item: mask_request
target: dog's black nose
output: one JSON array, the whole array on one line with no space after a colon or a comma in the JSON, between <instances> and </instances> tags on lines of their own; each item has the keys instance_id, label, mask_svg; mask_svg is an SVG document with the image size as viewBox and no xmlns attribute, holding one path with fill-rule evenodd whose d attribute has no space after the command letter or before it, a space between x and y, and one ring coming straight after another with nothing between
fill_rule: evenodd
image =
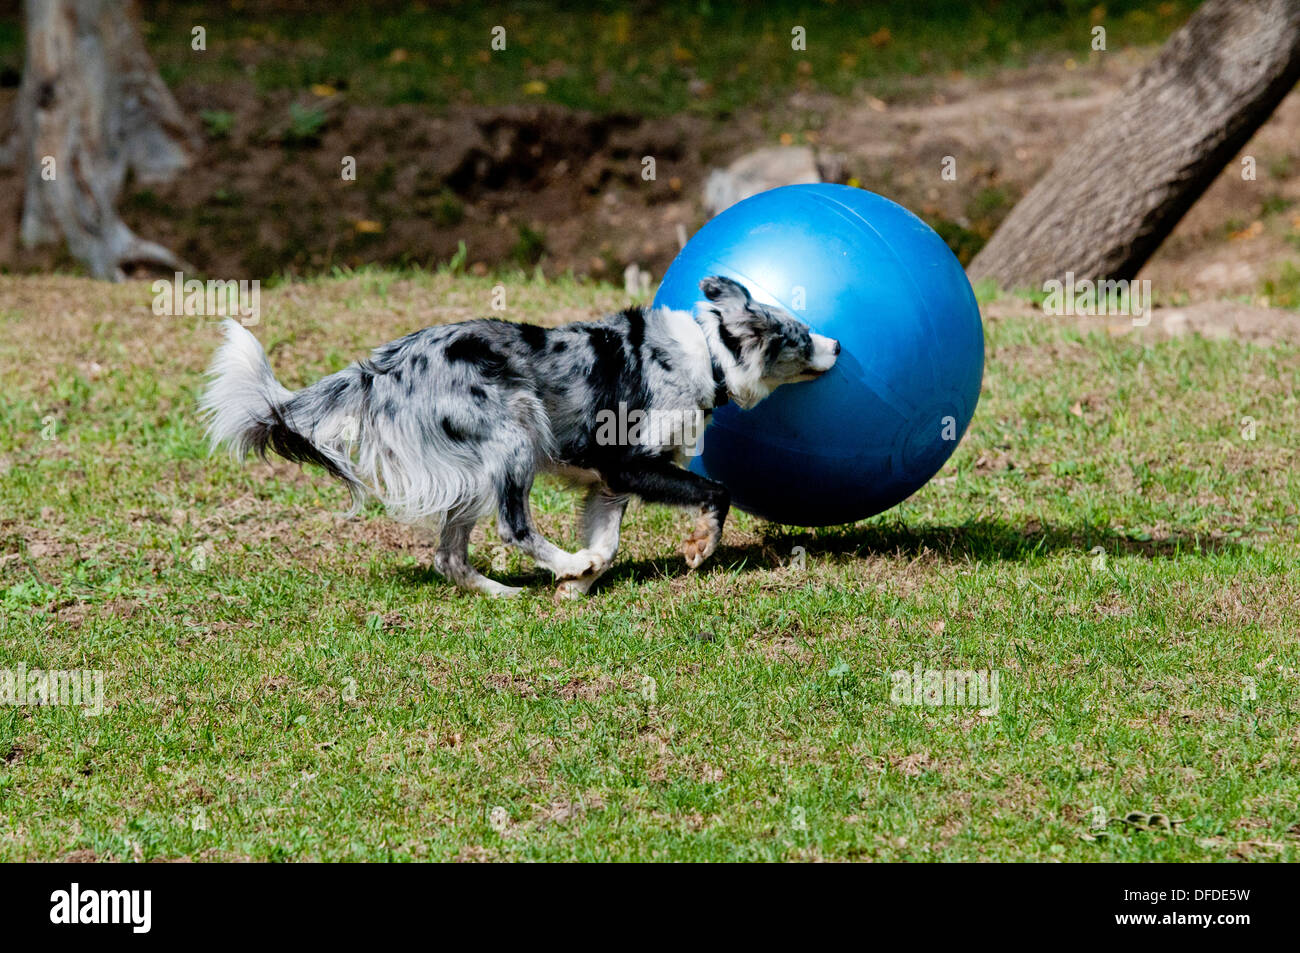
<instances>
[{"instance_id":1,"label":"dog's black nose","mask_svg":"<svg viewBox=\"0 0 1300 953\"><path fill-rule=\"evenodd\" d=\"M842 347L840 342L837 339L834 346L834 353L837 357L841 352Z\"/></svg>"}]
</instances>

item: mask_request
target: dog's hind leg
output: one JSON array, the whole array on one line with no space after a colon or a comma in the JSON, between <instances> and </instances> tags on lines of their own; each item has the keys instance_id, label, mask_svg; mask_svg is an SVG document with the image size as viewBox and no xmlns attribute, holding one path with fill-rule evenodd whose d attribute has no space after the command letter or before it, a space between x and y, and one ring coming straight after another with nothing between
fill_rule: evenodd
<instances>
[{"instance_id":1,"label":"dog's hind leg","mask_svg":"<svg viewBox=\"0 0 1300 953\"><path fill-rule=\"evenodd\" d=\"M517 587L506 586L483 575L473 568L468 559L468 541L476 521L471 517L449 517L443 528L434 561L435 570L461 587L477 591L495 598L509 598L519 595L523 590Z\"/></svg>"},{"instance_id":2,"label":"dog's hind leg","mask_svg":"<svg viewBox=\"0 0 1300 953\"><path fill-rule=\"evenodd\" d=\"M628 502L628 497L615 494L606 487L593 485L588 494L583 512L583 529L586 548L604 559L604 566L577 578L562 581L555 591L555 599L575 599L587 594L595 581L612 563L618 548L621 524Z\"/></svg>"},{"instance_id":3,"label":"dog's hind leg","mask_svg":"<svg viewBox=\"0 0 1300 953\"><path fill-rule=\"evenodd\" d=\"M534 559L539 567L549 570L559 579L579 578L594 572L603 572L608 566L608 560L589 548L572 554L548 541L537 530L532 519L529 498L533 477L530 459L527 464L509 469L497 480L498 504L498 530L503 541L518 548Z\"/></svg>"}]
</instances>

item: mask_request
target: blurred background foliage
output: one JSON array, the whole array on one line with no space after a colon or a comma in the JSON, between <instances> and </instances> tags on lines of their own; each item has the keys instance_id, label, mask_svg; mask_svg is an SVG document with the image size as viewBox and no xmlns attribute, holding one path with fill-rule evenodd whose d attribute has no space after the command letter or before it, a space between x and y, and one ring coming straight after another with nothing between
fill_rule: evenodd
<instances>
[{"instance_id":1,"label":"blurred background foliage","mask_svg":"<svg viewBox=\"0 0 1300 953\"><path fill-rule=\"evenodd\" d=\"M798 89L844 95L888 93L890 79L1022 65L1040 53L1087 50L1091 24L1104 21L1115 45L1157 44L1197 6L1195 0L1107 0L990 0L968 3L939 0L740 4L709 2L632 3L604 0L578 6L549 2L490 4L466 2L294 2L290 0L208 0L202 3L141 0L140 6L150 47L168 83L250 80L263 92L324 86L347 91L354 102L377 105L475 103L489 105L544 101L571 108L648 115L729 111ZM22 37L18 3L0 4L0 85L16 85L22 64ZM205 27L208 57L194 58L189 47L194 26ZM793 27L804 27L810 57L790 56ZM494 26L506 28L506 51L494 52L488 46Z\"/></svg>"}]
</instances>

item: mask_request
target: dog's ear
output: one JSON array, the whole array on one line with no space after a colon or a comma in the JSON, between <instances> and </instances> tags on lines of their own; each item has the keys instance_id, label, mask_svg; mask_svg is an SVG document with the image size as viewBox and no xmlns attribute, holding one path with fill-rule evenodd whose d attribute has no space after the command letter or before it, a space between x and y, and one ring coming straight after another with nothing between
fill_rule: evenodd
<instances>
[{"instance_id":1,"label":"dog's ear","mask_svg":"<svg viewBox=\"0 0 1300 953\"><path fill-rule=\"evenodd\" d=\"M706 298L711 302L720 305L720 313L725 315L729 312L742 312L746 310L751 300L749 293L742 285L728 278L714 275L703 279L699 286Z\"/></svg>"}]
</instances>

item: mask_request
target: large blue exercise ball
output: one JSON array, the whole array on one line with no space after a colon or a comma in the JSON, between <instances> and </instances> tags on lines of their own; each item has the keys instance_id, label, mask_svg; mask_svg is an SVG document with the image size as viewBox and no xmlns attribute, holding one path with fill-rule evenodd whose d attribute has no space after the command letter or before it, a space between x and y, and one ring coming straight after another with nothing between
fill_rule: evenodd
<instances>
[{"instance_id":1,"label":"large blue exercise ball","mask_svg":"<svg viewBox=\"0 0 1300 953\"><path fill-rule=\"evenodd\" d=\"M974 294L959 262L939 236L911 212L879 195L845 185L815 184L780 187L746 199L713 218L688 243L669 268L656 294L655 305L689 310L702 300L698 281L714 273L740 281L757 301L782 307L843 346L837 364L818 380L785 385L747 412L729 403L716 411L690 469L725 484L738 508L775 522L804 526L841 524L872 516L908 498L940 470L969 425L980 394L984 352L982 324Z\"/></svg>"}]
</instances>

